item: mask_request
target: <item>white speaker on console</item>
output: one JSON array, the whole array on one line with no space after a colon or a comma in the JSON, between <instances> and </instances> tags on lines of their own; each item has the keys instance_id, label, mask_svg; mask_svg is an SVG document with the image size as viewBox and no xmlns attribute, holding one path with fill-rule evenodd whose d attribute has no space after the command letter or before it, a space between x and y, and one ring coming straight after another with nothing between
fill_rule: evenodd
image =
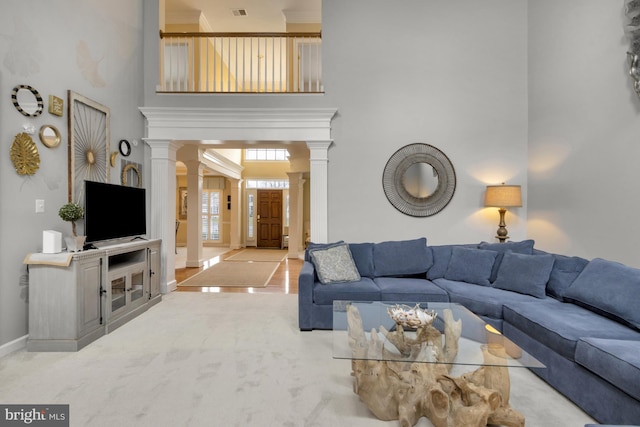
<instances>
[{"instance_id":1,"label":"white speaker on console","mask_svg":"<svg viewBox=\"0 0 640 427\"><path fill-rule=\"evenodd\" d=\"M53 230L43 230L43 253L58 253L62 252L62 235L60 232Z\"/></svg>"}]
</instances>

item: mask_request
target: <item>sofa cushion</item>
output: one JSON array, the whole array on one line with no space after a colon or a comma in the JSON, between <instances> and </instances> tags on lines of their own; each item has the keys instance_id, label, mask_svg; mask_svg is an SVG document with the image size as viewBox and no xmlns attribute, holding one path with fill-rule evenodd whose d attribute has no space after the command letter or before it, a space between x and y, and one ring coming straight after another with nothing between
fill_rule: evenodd
<instances>
[{"instance_id":1,"label":"sofa cushion","mask_svg":"<svg viewBox=\"0 0 640 427\"><path fill-rule=\"evenodd\" d=\"M640 340L640 334L629 327L574 304L561 302L552 298L540 299L532 298L527 302L509 302L504 304L503 313L505 321L567 359L573 361L578 340L584 337Z\"/></svg>"},{"instance_id":2,"label":"sofa cushion","mask_svg":"<svg viewBox=\"0 0 640 427\"><path fill-rule=\"evenodd\" d=\"M352 256L360 275L366 277L374 277L373 252L373 243L349 243L349 248L351 252Z\"/></svg>"},{"instance_id":3,"label":"sofa cushion","mask_svg":"<svg viewBox=\"0 0 640 427\"><path fill-rule=\"evenodd\" d=\"M531 296L486 286L478 286L468 283L443 279L435 279L434 283L448 293L450 302L454 303L458 303L462 305L479 316L495 319L503 319L503 304L510 302L514 302L537 301L537 299Z\"/></svg>"},{"instance_id":4,"label":"sofa cushion","mask_svg":"<svg viewBox=\"0 0 640 427\"><path fill-rule=\"evenodd\" d=\"M640 400L640 341L585 338L577 342L575 359L577 363L621 389L636 399Z\"/></svg>"},{"instance_id":5,"label":"sofa cushion","mask_svg":"<svg viewBox=\"0 0 640 427\"><path fill-rule=\"evenodd\" d=\"M532 255L520 254L509 251L504 253L493 287L497 288L534 296L538 298L546 298L546 287L554 262L554 257L551 255Z\"/></svg>"},{"instance_id":6,"label":"sofa cushion","mask_svg":"<svg viewBox=\"0 0 640 427\"><path fill-rule=\"evenodd\" d=\"M449 264L451 257L453 247L460 247L477 248L477 244L466 244L462 245L444 245L428 246L432 253L433 263L429 270L427 272L427 279L432 280L439 278L443 278Z\"/></svg>"},{"instance_id":7,"label":"sofa cushion","mask_svg":"<svg viewBox=\"0 0 640 427\"><path fill-rule=\"evenodd\" d=\"M547 286L547 293L551 296L562 301L567 288L569 287L588 263L589 261L583 258L574 256L572 257L562 255L554 254L555 262L551 272Z\"/></svg>"},{"instance_id":8,"label":"sofa cushion","mask_svg":"<svg viewBox=\"0 0 640 427\"><path fill-rule=\"evenodd\" d=\"M311 259L319 279L322 284L326 284L342 282L354 282L360 280L360 275L353 259L348 245L344 243L322 248L316 248L309 251Z\"/></svg>"},{"instance_id":9,"label":"sofa cushion","mask_svg":"<svg viewBox=\"0 0 640 427\"><path fill-rule=\"evenodd\" d=\"M453 247L450 261L444 276L445 279L456 281L461 281L486 286L491 285L489 280L497 252L491 251L485 251L477 249L458 247Z\"/></svg>"},{"instance_id":10,"label":"sofa cushion","mask_svg":"<svg viewBox=\"0 0 640 427\"><path fill-rule=\"evenodd\" d=\"M381 301L406 302L449 302L448 293L427 279L413 278L379 277L374 279L374 281L380 289L381 296L380 297Z\"/></svg>"},{"instance_id":11,"label":"sofa cushion","mask_svg":"<svg viewBox=\"0 0 640 427\"><path fill-rule=\"evenodd\" d=\"M616 262L596 258L587 264L580 274L566 291L565 298L593 311L640 330L640 276L640 269L632 268Z\"/></svg>"},{"instance_id":12,"label":"sofa cushion","mask_svg":"<svg viewBox=\"0 0 640 427\"><path fill-rule=\"evenodd\" d=\"M363 277L359 281L346 283L335 283L324 285L319 282L314 282L313 289L313 300L314 304L323 305L332 305L334 300L357 301L380 301L380 291L378 287L371 278Z\"/></svg>"},{"instance_id":13,"label":"sofa cushion","mask_svg":"<svg viewBox=\"0 0 640 427\"><path fill-rule=\"evenodd\" d=\"M420 239L397 241L391 241L375 243L373 249L374 269L375 277L392 276L405 276L426 273L433 263L431 251L427 250L427 238L418 238Z\"/></svg>"},{"instance_id":14,"label":"sofa cushion","mask_svg":"<svg viewBox=\"0 0 640 427\"><path fill-rule=\"evenodd\" d=\"M498 253L491 273L490 282L493 283L497 277L497 273L501 263L504 253L508 251L511 251L515 253L527 254L531 255L533 252L534 240L523 240L525 241L515 242L495 243L481 242L478 246L479 249L495 251Z\"/></svg>"}]
</instances>

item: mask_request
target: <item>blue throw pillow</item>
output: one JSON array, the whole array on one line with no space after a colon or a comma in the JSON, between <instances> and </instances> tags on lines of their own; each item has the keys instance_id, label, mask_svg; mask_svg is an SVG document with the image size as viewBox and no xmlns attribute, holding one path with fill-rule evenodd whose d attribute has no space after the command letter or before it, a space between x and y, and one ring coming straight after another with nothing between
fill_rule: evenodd
<instances>
[{"instance_id":1,"label":"blue throw pillow","mask_svg":"<svg viewBox=\"0 0 640 427\"><path fill-rule=\"evenodd\" d=\"M489 278L498 252L461 247L453 247L450 261L444 276L446 280L461 281L486 286L490 286Z\"/></svg>"},{"instance_id":2,"label":"blue throw pillow","mask_svg":"<svg viewBox=\"0 0 640 427\"><path fill-rule=\"evenodd\" d=\"M427 238L419 238L419 239L399 241L389 241L374 244L373 251L374 267L375 277L388 277L412 275L426 273L433 263L432 255L431 251L427 248Z\"/></svg>"},{"instance_id":3,"label":"blue throw pillow","mask_svg":"<svg viewBox=\"0 0 640 427\"><path fill-rule=\"evenodd\" d=\"M640 331L640 269L632 268L616 262L596 258L589 262L565 293L565 300L573 302L588 309L634 328Z\"/></svg>"},{"instance_id":4,"label":"blue throw pillow","mask_svg":"<svg viewBox=\"0 0 640 427\"><path fill-rule=\"evenodd\" d=\"M555 261L553 255L532 255L520 254L507 251L504 255L495 280L493 287L529 295L539 298L546 298L546 286L548 281Z\"/></svg>"},{"instance_id":5,"label":"blue throw pillow","mask_svg":"<svg viewBox=\"0 0 640 427\"><path fill-rule=\"evenodd\" d=\"M533 252L534 240L523 240L525 241L517 242L493 243L481 242L478 246L479 249L495 251L498 253L490 278L490 282L492 283L496 280L499 267L505 252L510 251L517 253L527 254L531 255Z\"/></svg>"},{"instance_id":6,"label":"blue throw pillow","mask_svg":"<svg viewBox=\"0 0 640 427\"><path fill-rule=\"evenodd\" d=\"M562 255L554 254L555 261L547 286L547 293L551 296L563 302L566 290L573 282L588 263L587 259L581 258L576 256L570 257Z\"/></svg>"},{"instance_id":7,"label":"blue throw pillow","mask_svg":"<svg viewBox=\"0 0 640 427\"><path fill-rule=\"evenodd\" d=\"M359 281L361 278L355 264L348 245L345 243L328 247L311 249L309 253L319 279L322 284L326 284Z\"/></svg>"},{"instance_id":8,"label":"blue throw pillow","mask_svg":"<svg viewBox=\"0 0 640 427\"><path fill-rule=\"evenodd\" d=\"M453 247L460 247L477 248L477 244L464 244L462 245L444 245L428 246L432 253L433 264L432 265L427 272L427 279L432 280L439 278L443 278L445 274L450 261Z\"/></svg>"}]
</instances>

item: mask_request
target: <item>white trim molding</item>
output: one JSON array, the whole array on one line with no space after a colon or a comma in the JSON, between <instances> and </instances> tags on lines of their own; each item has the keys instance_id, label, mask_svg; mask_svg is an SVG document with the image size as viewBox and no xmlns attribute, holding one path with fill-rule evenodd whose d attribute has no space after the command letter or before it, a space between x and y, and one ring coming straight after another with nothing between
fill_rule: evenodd
<instances>
[{"instance_id":1,"label":"white trim molding","mask_svg":"<svg viewBox=\"0 0 640 427\"><path fill-rule=\"evenodd\" d=\"M331 139L331 121L338 109L332 108L180 108L158 107L141 107L140 110L147 120L147 139L197 140L204 141L209 140L290 141L327 140Z\"/></svg>"},{"instance_id":2,"label":"white trim molding","mask_svg":"<svg viewBox=\"0 0 640 427\"><path fill-rule=\"evenodd\" d=\"M0 358L1 358L14 352L26 348L27 338L28 340L28 335L23 335L25 336L20 337L1 346L0 347Z\"/></svg>"}]
</instances>

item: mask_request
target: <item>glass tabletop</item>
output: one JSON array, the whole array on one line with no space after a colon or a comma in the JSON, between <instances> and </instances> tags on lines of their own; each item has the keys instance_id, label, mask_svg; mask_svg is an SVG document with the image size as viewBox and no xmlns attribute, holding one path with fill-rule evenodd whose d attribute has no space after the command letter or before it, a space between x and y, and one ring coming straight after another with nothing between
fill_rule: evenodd
<instances>
[{"instance_id":1,"label":"glass tabletop","mask_svg":"<svg viewBox=\"0 0 640 427\"><path fill-rule=\"evenodd\" d=\"M435 313L435 318L430 325L419 329L398 326L389 313L390 309L400 309L405 313L417 307L415 303L339 301L333 301L333 357L337 359L379 360L418 363L440 363L456 365L525 367L544 368L543 364L522 349L480 318L460 304L450 303L420 303L418 308L428 314ZM349 316L353 325L355 319L355 327L349 328ZM409 350L405 344L416 344Z\"/></svg>"}]
</instances>

